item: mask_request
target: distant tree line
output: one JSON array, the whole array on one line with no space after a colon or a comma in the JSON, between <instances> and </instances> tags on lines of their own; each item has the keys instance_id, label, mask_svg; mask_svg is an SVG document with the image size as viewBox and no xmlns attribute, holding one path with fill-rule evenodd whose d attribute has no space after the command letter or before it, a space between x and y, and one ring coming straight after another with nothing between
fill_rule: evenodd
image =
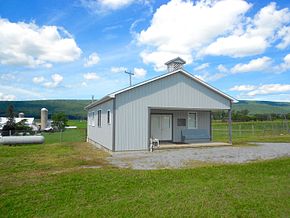
<instances>
[{"instance_id":1,"label":"distant tree line","mask_svg":"<svg viewBox=\"0 0 290 218\"><path fill-rule=\"evenodd\" d=\"M290 118L290 113L286 114L279 114L275 113L265 114L249 114L249 111L246 109L244 110L237 111L233 110L232 113L232 120L235 121L239 122L258 121L263 121L287 119L289 120ZM228 112L224 111L219 111L221 112L214 112L213 115L213 119L215 120L228 121Z\"/></svg>"}]
</instances>

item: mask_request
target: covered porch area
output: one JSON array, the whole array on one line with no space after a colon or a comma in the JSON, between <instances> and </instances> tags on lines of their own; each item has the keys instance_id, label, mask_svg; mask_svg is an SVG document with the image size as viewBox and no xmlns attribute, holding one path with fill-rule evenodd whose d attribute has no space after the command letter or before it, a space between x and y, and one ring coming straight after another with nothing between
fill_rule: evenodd
<instances>
[{"instance_id":1,"label":"covered porch area","mask_svg":"<svg viewBox=\"0 0 290 218\"><path fill-rule=\"evenodd\" d=\"M221 142L213 142L212 117L212 110L208 109L195 109L173 108L149 108L149 140L150 142L154 139L159 142L159 147L154 149L188 148L201 147L207 147L228 146L232 144L232 134L231 109L228 110L228 140ZM150 143L149 147L152 147L152 143Z\"/></svg>"}]
</instances>

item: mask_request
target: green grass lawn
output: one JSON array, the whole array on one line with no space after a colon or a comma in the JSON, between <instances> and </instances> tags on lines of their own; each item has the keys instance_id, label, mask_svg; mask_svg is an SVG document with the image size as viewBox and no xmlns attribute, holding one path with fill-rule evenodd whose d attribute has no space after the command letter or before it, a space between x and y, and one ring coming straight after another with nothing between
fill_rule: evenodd
<instances>
[{"instance_id":1,"label":"green grass lawn","mask_svg":"<svg viewBox=\"0 0 290 218\"><path fill-rule=\"evenodd\" d=\"M106 161L109 153L99 150L84 142L85 132L81 127L76 130L66 130L61 136L61 144L59 133L45 134L46 142L42 145L8 146L0 146L0 217L138 217L289 217L290 211L290 158L285 158L238 165L216 165L198 164L186 169L142 171L115 168ZM249 141L289 141L289 135L270 135L262 137L248 134L247 137L234 139L238 143L244 144ZM72 121L70 125L85 125L87 124ZM222 135L217 135L216 139L222 139Z\"/></svg>"},{"instance_id":2,"label":"green grass lawn","mask_svg":"<svg viewBox=\"0 0 290 218\"><path fill-rule=\"evenodd\" d=\"M15 146L0 146L0 217L74 217L78 216L89 217L214 217L287 217L290 213L290 158L248 164L236 165L209 166L189 169L144 171L117 169L109 165L105 159L109 154L94 148L86 143L59 143L39 145Z\"/></svg>"},{"instance_id":3,"label":"green grass lawn","mask_svg":"<svg viewBox=\"0 0 290 218\"><path fill-rule=\"evenodd\" d=\"M68 123L69 126L77 126L79 128L87 128L87 121L85 120L69 120Z\"/></svg>"}]
</instances>

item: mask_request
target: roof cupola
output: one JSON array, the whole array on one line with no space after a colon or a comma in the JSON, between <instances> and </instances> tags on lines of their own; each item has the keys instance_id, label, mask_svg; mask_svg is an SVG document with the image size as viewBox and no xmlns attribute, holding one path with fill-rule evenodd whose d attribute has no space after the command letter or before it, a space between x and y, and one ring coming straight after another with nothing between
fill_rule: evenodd
<instances>
[{"instance_id":1,"label":"roof cupola","mask_svg":"<svg viewBox=\"0 0 290 218\"><path fill-rule=\"evenodd\" d=\"M171 60L165 63L165 64L167 67L168 74L169 73L179 69L182 69L184 64L186 63L182 58L178 57L176 58Z\"/></svg>"}]
</instances>

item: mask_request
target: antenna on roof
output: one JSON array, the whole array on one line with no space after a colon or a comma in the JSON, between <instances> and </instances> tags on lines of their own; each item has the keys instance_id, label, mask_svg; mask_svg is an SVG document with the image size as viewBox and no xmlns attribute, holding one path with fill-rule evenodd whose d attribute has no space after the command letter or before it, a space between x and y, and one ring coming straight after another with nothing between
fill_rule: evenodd
<instances>
[{"instance_id":1,"label":"antenna on roof","mask_svg":"<svg viewBox=\"0 0 290 218\"><path fill-rule=\"evenodd\" d=\"M130 86L132 86L132 75L133 75L135 74L129 71L124 70L126 71L123 72L129 75Z\"/></svg>"}]
</instances>

